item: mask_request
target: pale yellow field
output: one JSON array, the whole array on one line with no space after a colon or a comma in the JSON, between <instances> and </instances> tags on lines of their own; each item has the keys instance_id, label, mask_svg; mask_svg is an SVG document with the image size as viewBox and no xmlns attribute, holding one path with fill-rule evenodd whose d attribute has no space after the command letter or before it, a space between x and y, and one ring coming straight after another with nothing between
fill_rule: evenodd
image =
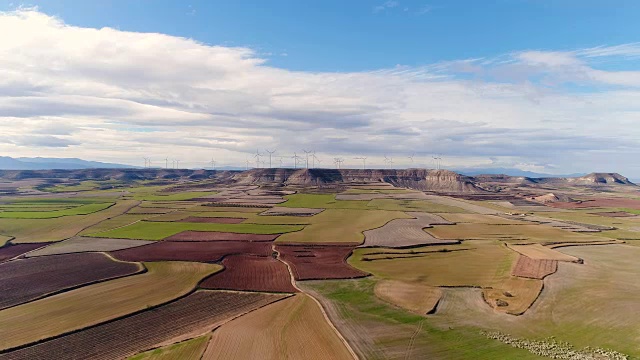
<instances>
[{"instance_id":1,"label":"pale yellow field","mask_svg":"<svg viewBox=\"0 0 640 360\"><path fill-rule=\"evenodd\" d=\"M393 280L382 280L377 283L374 289L376 296L382 300L405 309L419 314L424 315L434 310L442 295L442 290L437 287L433 287L420 284L410 284L405 282Z\"/></svg>"},{"instance_id":2,"label":"pale yellow field","mask_svg":"<svg viewBox=\"0 0 640 360\"><path fill-rule=\"evenodd\" d=\"M371 273L381 279L397 280L412 283L417 283L429 286L496 286L509 278L512 265L518 254L510 250L497 241L466 241L462 245L446 246L451 249L469 249L457 251L425 253L418 257L408 257L363 261L362 257L368 254L380 251L380 249L356 249L348 261L352 266ZM430 246L395 252L408 254L412 256L411 252L432 251Z\"/></svg>"},{"instance_id":3,"label":"pale yellow field","mask_svg":"<svg viewBox=\"0 0 640 360\"><path fill-rule=\"evenodd\" d=\"M87 286L0 311L0 350L36 341L95 324L169 301L191 291L201 279L222 269L221 265L190 262L159 262L144 264L149 269L146 273L121 278Z\"/></svg>"},{"instance_id":4,"label":"pale yellow field","mask_svg":"<svg viewBox=\"0 0 640 360\"><path fill-rule=\"evenodd\" d=\"M514 315L519 315L528 310L536 300L543 288L543 281L541 280L516 277L512 276L501 284L499 288L487 289L483 289L483 295L486 301L498 311ZM509 304L505 306L497 306L496 302L497 298Z\"/></svg>"},{"instance_id":5,"label":"pale yellow field","mask_svg":"<svg viewBox=\"0 0 640 360\"><path fill-rule=\"evenodd\" d=\"M578 258L574 257L552 249L552 248L544 246L540 244L527 244L523 245L513 244L507 244L507 247L523 255L533 259L546 260L551 260L564 261L575 262L579 260Z\"/></svg>"},{"instance_id":6,"label":"pale yellow field","mask_svg":"<svg viewBox=\"0 0 640 360\"><path fill-rule=\"evenodd\" d=\"M276 241L284 243L303 243L308 242L321 243L325 242L360 243L364 241L363 231L382 226L393 219L402 218L412 218L411 216L399 211L378 211L347 209L327 209L320 214L307 218L312 223L305 227L304 231L294 232L281 235Z\"/></svg>"},{"instance_id":7,"label":"pale yellow field","mask_svg":"<svg viewBox=\"0 0 640 360\"><path fill-rule=\"evenodd\" d=\"M298 294L291 297L259 309L232 321L215 330L203 359L306 359L352 359L351 354L322 315L320 307L306 294Z\"/></svg>"}]
</instances>

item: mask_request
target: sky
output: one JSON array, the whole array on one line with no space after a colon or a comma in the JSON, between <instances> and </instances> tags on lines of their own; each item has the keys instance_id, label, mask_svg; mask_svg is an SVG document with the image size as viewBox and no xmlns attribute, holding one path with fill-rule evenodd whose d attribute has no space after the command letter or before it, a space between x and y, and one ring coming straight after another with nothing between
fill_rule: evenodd
<instances>
[{"instance_id":1,"label":"sky","mask_svg":"<svg viewBox=\"0 0 640 360\"><path fill-rule=\"evenodd\" d=\"M548 0L443 1L375 0L273 1L57 0L23 2L0 1L0 156L25 157L72 157L142 166L147 156L155 167L179 158L182 167L205 167L214 159L218 166L268 166L267 155L256 165L254 154L276 149L272 166L293 166L293 154L303 155L303 149L315 151L321 167L334 167L333 158L344 158L343 168L363 165L356 157L367 157L368 167L434 167L433 156L440 156L445 169L510 168L553 174L584 173L595 171L615 172L640 179L640 34L640 1Z\"/></svg>"}]
</instances>

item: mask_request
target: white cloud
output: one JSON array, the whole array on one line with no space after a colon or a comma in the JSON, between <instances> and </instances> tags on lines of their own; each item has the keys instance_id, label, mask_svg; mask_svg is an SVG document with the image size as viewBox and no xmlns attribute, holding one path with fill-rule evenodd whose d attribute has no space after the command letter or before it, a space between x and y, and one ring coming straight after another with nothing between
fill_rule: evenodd
<instances>
[{"instance_id":1,"label":"white cloud","mask_svg":"<svg viewBox=\"0 0 640 360\"><path fill-rule=\"evenodd\" d=\"M194 40L153 33L133 33L108 28L98 29L75 27L40 12L24 9L0 14L0 32L13 34L0 39L0 155L21 156L75 156L89 159L139 164L142 156L179 158L184 166L204 166L214 155L222 165L241 165L256 148L278 148L278 154L289 156L303 148L312 148L327 157L344 156L351 167L359 165L352 158L360 153L370 156L371 164L383 164L382 155L394 156L396 166L410 165L408 155L416 152L416 165L429 166L431 153L442 153L447 166L483 166L497 159L502 166L516 166L562 173L588 171L598 166L590 157L602 160L602 170L622 171L631 176L640 176L640 168L632 168L639 154L640 77L636 71L608 71L595 67L590 61L633 57L640 46L636 44L568 51L526 51L503 55L492 59L467 59L418 67L399 66L372 72L339 73L292 71L271 67L253 49L205 45ZM607 162L604 154L616 157L617 162Z\"/></svg>"}]
</instances>

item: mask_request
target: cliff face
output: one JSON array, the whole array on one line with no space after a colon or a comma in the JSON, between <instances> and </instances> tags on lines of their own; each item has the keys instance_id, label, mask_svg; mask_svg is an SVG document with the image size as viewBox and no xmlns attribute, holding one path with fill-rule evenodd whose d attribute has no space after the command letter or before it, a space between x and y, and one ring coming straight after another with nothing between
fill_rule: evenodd
<instances>
[{"instance_id":1,"label":"cliff face","mask_svg":"<svg viewBox=\"0 0 640 360\"><path fill-rule=\"evenodd\" d=\"M474 184L471 179L451 171L443 170L410 169L402 170L372 169L254 169L245 172L236 174L233 179L242 184L268 184L278 183L286 185L295 185L310 186L327 184L385 182L400 187L405 187L425 191L458 192L484 192Z\"/></svg>"}]
</instances>

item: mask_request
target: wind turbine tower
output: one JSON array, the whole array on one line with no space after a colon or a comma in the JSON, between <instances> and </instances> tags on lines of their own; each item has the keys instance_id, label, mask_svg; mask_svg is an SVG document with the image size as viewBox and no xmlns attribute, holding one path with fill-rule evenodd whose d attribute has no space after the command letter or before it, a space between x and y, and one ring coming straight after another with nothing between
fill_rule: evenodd
<instances>
[{"instance_id":1,"label":"wind turbine tower","mask_svg":"<svg viewBox=\"0 0 640 360\"><path fill-rule=\"evenodd\" d=\"M258 149L257 148L256 153L254 156L256 159L256 167L259 168L260 168L260 156L261 158L262 154L260 154Z\"/></svg>"},{"instance_id":2,"label":"wind turbine tower","mask_svg":"<svg viewBox=\"0 0 640 360\"><path fill-rule=\"evenodd\" d=\"M355 157L354 159L362 160L363 162L363 169L366 169L366 161L367 157Z\"/></svg>"},{"instance_id":3,"label":"wind turbine tower","mask_svg":"<svg viewBox=\"0 0 640 360\"><path fill-rule=\"evenodd\" d=\"M413 154L407 157L410 159L411 165L413 167L414 160L415 154Z\"/></svg>"},{"instance_id":4,"label":"wind turbine tower","mask_svg":"<svg viewBox=\"0 0 640 360\"><path fill-rule=\"evenodd\" d=\"M323 163L322 162L318 157L316 157L315 151L313 151L312 156L312 168L315 168L315 161L316 159L319 163Z\"/></svg>"},{"instance_id":5,"label":"wind turbine tower","mask_svg":"<svg viewBox=\"0 0 640 360\"><path fill-rule=\"evenodd\" d=\"M308 170L309 166L309 154L310 154L313 152L308 150L303 149L303 152L305 152L306 158L306 167Z\"/></svg>"},{"instance_id":6,"label":"wind turbine tower","mask_svg":"<svg viewBox=\"0 0 640 360\"><path fill-rule=\"evenodd\" d=\"M168 169L168 158L165 158L165 169Z\"/></svg>"},{"instance_id":7,"label":"wind turbine tower","mask_svg":"<svg viewBox=\"0 0 640 360\"><path fill-rule=\"evenodd\" d=\"M276 152L276 149L275 149L271 151L267 149L266 150L266 151L269 155L269 168L272 168L272 154Z\"/></svg>"},{"instance_id":8,"label":"wind turbine tower","mask_svg":"<svg viewBox=\"0 0 640 360\"><path fill-rule=\"evenodd\" d=\"M215 170L216 168L216 161L212 158L210 162L211 166L212 166L212 170Z\"/></svg>"}]
</instances>

